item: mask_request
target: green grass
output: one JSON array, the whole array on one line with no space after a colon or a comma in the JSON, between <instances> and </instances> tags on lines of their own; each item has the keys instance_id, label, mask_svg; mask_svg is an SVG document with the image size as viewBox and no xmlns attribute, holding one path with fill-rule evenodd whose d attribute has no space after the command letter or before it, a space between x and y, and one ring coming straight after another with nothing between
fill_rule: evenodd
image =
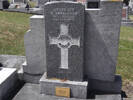
<instances>
[{"instance_id":1,"label":"green grass","mask_svg":"<svg viewBox=\"0 0 133 100\"><path fill-rule=\"evenodd\" d=\"M20 13L4 12L0 11L0 54L3 54L24 55L24 41L23 36L24 38L24 34L29 28L29 17L32 15L28 14Z\"/></svg>"},{"instance_id":2,"label":"green grass","mask_svg":"<svg viewBox=\"0 0 133 100\"><path fill-rule=\"evenodd\" d=\"M5 12L1 12L0 10L0 54L4 54L21 55L25 55L24 50L24 39L23 41L24 35L29 28L29 17L32 15L28 14L19 13ZM119 50L118 60L117 69L117 73L122 75L123 79L128 79L132 81L133 81L133 28L129 27L121 27L120 39Z\"/></svg>"},{"instance_id":3,"label":"green grass","mask_svg":"<svg viewBox=\"0 0 133 100\"><path fill-rule=\"evenodd\" d=\"M34 1L29 1L30 7L33 8L34 8L36 4L35 3Z\"/></svg>"},{"instance_id":4,"label":"green grass","mask_svg":"<svg viewBox=\"0 0 133 100\"><path fill-rule=\"evenodd\" d=\"M122 76L124 80L127 79L132 80L133 82L133 28L129 27L121 27L120 39L119 48L118 62L117 67L117 73L122 75Z\"/></svg>"},{"instance_id":5,"label":"green grass","mask_svg":"<svg viewBox=\"0 0 133 100\"><path fill-rule=\"evenodd\" d=\"M133 19L133 15L130 15L129 17L132 21Z\"/></svg>"}]
</instances>

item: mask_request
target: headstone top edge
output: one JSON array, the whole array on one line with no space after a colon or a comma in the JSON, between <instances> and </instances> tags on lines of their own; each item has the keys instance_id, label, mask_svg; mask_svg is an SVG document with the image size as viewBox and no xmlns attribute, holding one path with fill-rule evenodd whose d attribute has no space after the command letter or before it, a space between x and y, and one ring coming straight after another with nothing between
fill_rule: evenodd
<instances>
[{"instance_id":1,"label":"headstone top edge","mask_svg":"<svg viewBox=\"0 0 133 100\"><path fill-rule=\"evenodd\" d=\"M57 4L62 3L67 3L67 4L71 3L75 4L79 4L83 5L83 4L79 2L69 1L50 1L52 2L48 2L44 4L44 6L52 4L56 4L59 3Z\"/></svg>"}]
</instances>

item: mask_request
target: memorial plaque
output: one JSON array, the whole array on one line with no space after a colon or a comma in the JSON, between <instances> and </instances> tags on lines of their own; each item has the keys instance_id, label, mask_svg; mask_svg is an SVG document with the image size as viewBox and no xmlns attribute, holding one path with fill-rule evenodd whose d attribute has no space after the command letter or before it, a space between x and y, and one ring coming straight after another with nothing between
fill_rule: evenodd
<instances>
[{"instance_id":1,"label":"memorial plaque","mask_svg":"<svg viewBox=\"0 0 133 100\"><path fill-rule=\"evenodd\" d=\"M50 78L57 78L69 80L82 81L83 79L83 45L84 25L84 6L80 3L68 1L58 2L59 1L56 1L52 2L46 3L44 8L45 10L45 23L46 43L46 47L47 67L47 77Z\"/></svg>"},{"instance_id":2,"label":"memorial plaque","mask_svg":"<svg viewBox=\"0 0 133 100\"><path fill-rule=\"evenodd\" d=\"M64 87L56 87L56 88L55 92L56 96L60 96L70 98L70 88Z\"/></svg>"}]
</instances>

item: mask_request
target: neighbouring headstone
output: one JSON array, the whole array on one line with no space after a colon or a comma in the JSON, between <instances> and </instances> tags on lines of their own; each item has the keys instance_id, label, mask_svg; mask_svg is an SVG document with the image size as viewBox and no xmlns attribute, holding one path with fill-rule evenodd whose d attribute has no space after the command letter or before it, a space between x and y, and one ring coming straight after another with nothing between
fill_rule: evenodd
<instances>
[{"instance_id":1,"label":"neighbouring headstone","mask_svg":"<svg viewBox=\"0 0 133 100\"><path fill-rule=\"evenodd\" d=\"M4 2L0 1L0 9L3 9L3 3Z\"/></svg>"},{"instance_id":2,"label":"neighbouring headstone","mask_svg":"<svg viewBox=\"0 0 133 100\"><path fill-rule=\"evenodd\" d=\"M88 9L86 10L85 29L85 53L85 71L86 77L90 78L91 79L95 79L105 81L114 81L115 78L116 66L118 51L119 38L121 22L121 16L122 2L116 1L101 1L100 4L100 9Z\"/></svg>"},{"instance_id":3,"label":"neighbouring headstone","mask_svg":"<svg viewBox=\"0 0 133 100\"><path fill-rule=\"evenodd\" d=\"M121 24L124 26L128 26L132 27L133 25L133 21L129 18L129 14L133 12L130 12L130 7L128 6L123 6L122 13L122 20Z\"/></svg>"},{"instance_id":4,"label":"neighbouring headstone","mask_svg":"<svg viewBox=\"0 0 133 100\"><path fill-rule=\"evenodd\" d=\"M50 78L56 78L72 80L78 81L82 81L83 79L83 51L84 45L83 47L84 37L83 39L84 33L84 6L79 3L67 2L52 2L46 4L44 10L45 8L45 23L46 43L46 47L47 73L47 77Z\"/></svg>"},{"instance_id":5,"label":"neighbouring headstone","mask_svg":"<svg viewBox=\"0 0 133 100\"><path fill-rule=\"evenodd\" d=\"M32 82L36 82L35 81L37 82L41 76L46 70L46 59L45 55L46 57L45 46L45 40L44 36L45 38L44 29L44 17L41 15L35 15L30 18L31 23L30 27L31 25L31 30L30 30L25 34L24 39L24 43L25 47L26 55L27 64L24 67L24 72L27 73L25 78L26 78L27 82L28 80L29 79L31 83ZM39 78L34 78L35 76ZM31 77L29 78L27 79L26 77Z\"/></svg>"},{"instance_id":6,"label":"neighbouring headstone","mask_svg":"<svg viewBox=\"0 0 133 100\"><path fill-rule=\"evenodd\" d=\"M128 7L123 7L122 12L122 20L128 20L129 19L128 12Z\"/></svg>"},{"instance_id":7,"label":"neighbouring headstone","mask_svg":"<svg viewBox=\"0 0 133 100\"><path fill-rule=\"evenodd\" d=\"M10 4L8 0L0 0L0 7L1 11L3 9L8 9L8 8Z\"/></svg>"},{"instance_id":8,"label":"neighbouring headstone","mask_svg":"<svg viewBox=\"0 0 133 100\"><path fill-rule=\"evenodd\" d=\"M133 0L130 0L129 2L129 6L131 9L131 13L133 13Z\"/></svg>"}]
</instances>

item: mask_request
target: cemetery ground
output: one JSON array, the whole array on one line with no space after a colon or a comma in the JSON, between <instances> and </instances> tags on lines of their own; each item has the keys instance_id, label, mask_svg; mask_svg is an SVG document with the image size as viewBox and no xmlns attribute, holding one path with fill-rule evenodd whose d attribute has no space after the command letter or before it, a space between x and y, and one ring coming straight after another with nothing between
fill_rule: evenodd
<instances>
[{"instance_id":1,"label":"cemetery ground","mask_svg":"<svg viewBox=\"0 0 133 100\"><path fill-rule=\"evenodd\" d=\"M24 48L24 35L29 28L29 17L33 15L29 14L20 13L12 12L4 12L0 11L0 54L18 55L25 55ZM117 73L122 75L123 81L123 90L126 91L127 95L131 97L132 95L133 97L133 27L121 27L120 37L119 48L118 60L117 67ZM131 19L133 19L133 16L131 16Z\"/></svg>"}]
</instances>

